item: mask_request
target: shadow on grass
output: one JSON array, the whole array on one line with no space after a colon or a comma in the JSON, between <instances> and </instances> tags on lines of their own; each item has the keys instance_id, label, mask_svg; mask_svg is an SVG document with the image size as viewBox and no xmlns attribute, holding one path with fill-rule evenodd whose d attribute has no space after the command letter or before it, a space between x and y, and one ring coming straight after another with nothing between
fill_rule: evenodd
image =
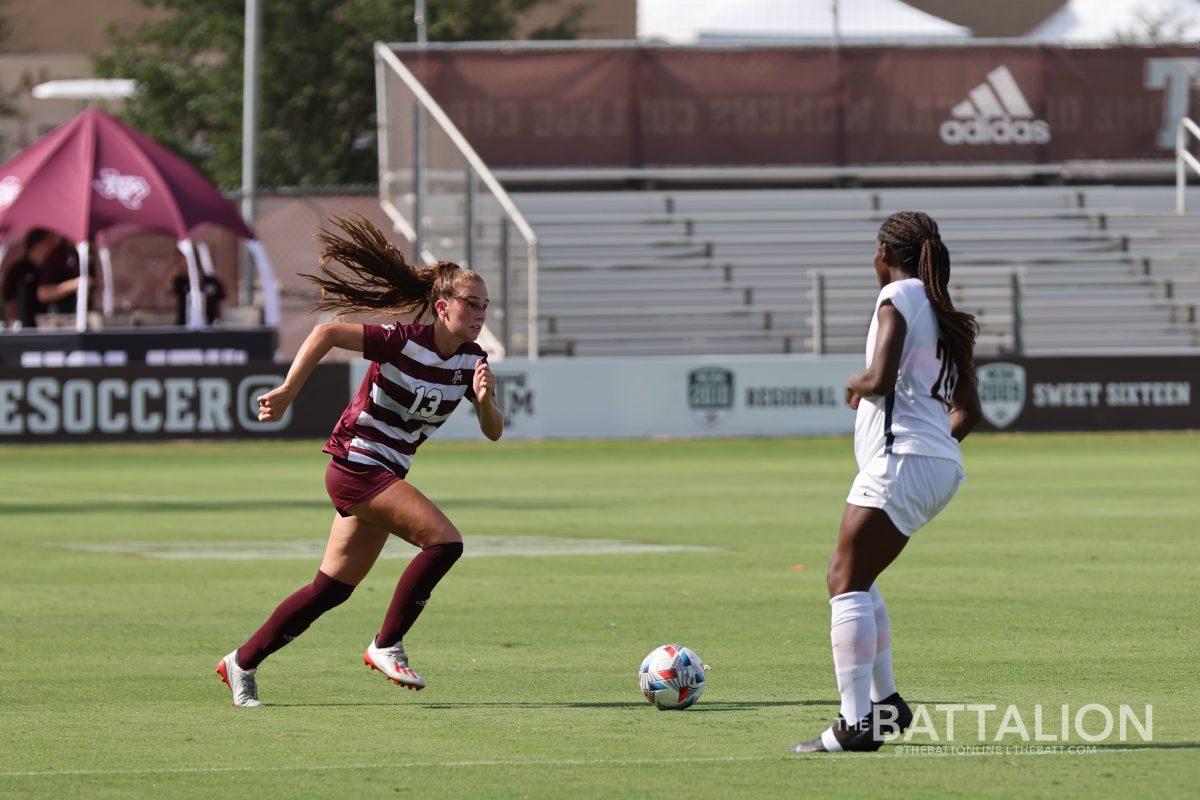
<instances>
[{"instance_id":1,"label":"shadow on grass","mask_svg":"<svg viewBox=\"0 0 1200 800\"><path fill-rule=\"evenodd\" d=\"M242 500L126 500L71 502L44 501L35 503L9 502L0 502L0 513L7 515L84 514L126 512L131 513L183 513L272 511L328 509L332 512L333 508L329 500L272 500L267 498Z\"/></svg>"},{"instance_id":2,"label":"shadow on grass","mask_svg":"<svg viewBox=\"0 0 1200 800\"><path fill-rule=\"evenodd\" d=\"M332 512L333 507L328 497L298 500L279 500L266 497L259 499L225 500L219 499L156 500L152 499L122 500L123 499L76 501L66 499L59 501L49 500L34 502L0 500L0 513L7 515L86 514L123 512L130 513L183 513L277 511L326 509ZM528 510L579 510L596 507L582 504L561 502L498 500L447 500L437 503L445 509L469 509Z\"/></svg>"},{"instance_id":3,"label":"shadow on grass","mask_svg":"<svg viewBox=\"0 0 1200 800\"><path fill-rule=\"evenodd\" d=\"M431 498L440 507L444 509L484 510L493 509L516 510L566 510L607 509L613 506L589 502L581 502L558 500L518 499L445 497L447 498Z\"/></svg>"},{"instance_id":4,"label":"shadow on grass","mask_svg":"<svg viewBox=\"0 0 1200 800\"><path fill-rule=\"evenodd\" d=\"M454 703L444 702L421 704L421 708L433 710L516 709L585 709L644 710L649 705L645 702L628 701L594 702L543 702L487 701ZM835 707L839 704L833 700L797 700L793 701L717 701L709 703L701 702L689 708L688 712L719 712L742 711L774 707L827 706ZM314 703L271 703L271 707L282 708L365 707L393 707L403 704L398 702L318 702Z\"/></svg>"}]
</instances>

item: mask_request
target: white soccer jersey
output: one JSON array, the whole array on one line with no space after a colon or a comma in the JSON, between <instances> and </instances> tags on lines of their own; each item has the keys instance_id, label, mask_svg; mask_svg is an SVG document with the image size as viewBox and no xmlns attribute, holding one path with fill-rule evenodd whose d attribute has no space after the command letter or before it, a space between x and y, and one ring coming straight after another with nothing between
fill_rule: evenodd
<instances>
[{"instance_id":1,"label":"white soccer jersey","mask_svg":"<svg viewBox=\"0 0 1200 800\"><path fill-rule=\"evenodd\" d=\"M950 393L957 373L948 353L940 342L940 332L934 310L919 279L911 278L888 284L880 291L870 325L866 345L866 364L869 369L875 348L878 325L877 311L884 300L889 300L905 319L907 327L895 390L886 395L862 398L857 411L855 426L855 454L860 470L883 453L912 454L953 460L961 466L962 460L957 441L951 435L949 412Z\"/></svg>"}]
</instances>

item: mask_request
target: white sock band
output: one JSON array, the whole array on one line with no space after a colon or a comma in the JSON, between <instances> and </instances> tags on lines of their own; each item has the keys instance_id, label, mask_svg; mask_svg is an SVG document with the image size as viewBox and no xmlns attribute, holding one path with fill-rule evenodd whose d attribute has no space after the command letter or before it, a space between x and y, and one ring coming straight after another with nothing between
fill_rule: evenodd
<instances>
[{"instance_id":1,"label":"white sock band","mask_svg":"<svg viewBox=\"0 0 1200 800\"><path fill-rule=\"evenodd\" d=\"M849 592L831 598L831 640L836 677L841 700L841 714L848 724L853 724L870 714L870 689L876 650L876 638L874 602L869 592Z\"/></svg>"},{"instance_id":2,"label":"white sock band","mask_svg":"<svg viewBox=\"0 0 1200 800\"><path fill-rule=\"evenodd\" d=\"M870 695L872 701L881 701L896 692L891 653L891 627L887 607L876 585L872 584L870 594L873 600L876 631L876 651L873 665Z\"/></svg>"}]
</instances>

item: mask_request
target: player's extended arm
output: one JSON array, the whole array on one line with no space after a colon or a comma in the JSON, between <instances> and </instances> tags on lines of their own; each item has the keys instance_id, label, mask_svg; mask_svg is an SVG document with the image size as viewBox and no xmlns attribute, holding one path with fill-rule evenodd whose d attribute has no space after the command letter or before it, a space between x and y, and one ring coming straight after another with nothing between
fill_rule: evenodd
<instances>
[{"instance_id":1,"label":"player's extended arm","mask_svg":"<svg viewBox=\"0 0 1200 800\"><path fill-rule=\"evenodd\" d=\"M955 439L961 442L975 427L982 418L982 414L977 387L973 384L970 388L970 397L966 406L956 406L950 411L951 434Z\"/></svg>"},{"instance_id":2,"label":"player's extended arm","mask_svg":"<svg viewBox=\"0 0 1200 800\"><path fill-rule=\"evenodd\" d=\"M316 326L301 346L290 368L283 384L258 398L260 421L273 421L281 418L304 384L315 366L334 346L357 352L363 352L363 328L362 324L340 323L323 323Z\"/></svg>"},{"instance_id":3,"label":"player's extended arm","mask_svg":"<svg viewBox=\"0 0 1200 800\"><path fill-rule=\"evenodd\" d=\"M490 440L495 441L501 438L504 427L504 416L496 401L495 392L496 382L495 377L486 361L480 361L475 370L472 383L473 391L475 396L473 402L481 430Z\"/></svg>"},{"instance_id":4,"label":"player's extended arm","mask_svg":"<svg viewBox=\"0 0 1200 800\"><path fill-rule=\"evenodd\" d=\"M903 316L888 299L880 305L877 314L878 320L875 347L869 368L862 372L851 375L847 383L847 392L861 397L886 395L894 389L897 380L907 326Z\"/></svg>"}]
</instances>

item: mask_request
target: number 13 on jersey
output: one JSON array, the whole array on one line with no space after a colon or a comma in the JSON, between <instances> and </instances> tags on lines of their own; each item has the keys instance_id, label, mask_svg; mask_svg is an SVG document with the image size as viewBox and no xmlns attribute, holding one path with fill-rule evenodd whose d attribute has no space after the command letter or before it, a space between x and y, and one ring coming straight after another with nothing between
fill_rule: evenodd
<instances>
[{"instance_id":1,"label":"number 13 on jersey","mask_svg":"<svg viewBox=\"0 0 1200 800\"><path fill-rule=\"evenodd\" d=\"M429 419L435 415L439 406L443 399L442 393L439 389L422 386L417 386L415 394L415 399L407 411L411 416L415 416L425 419Z\"/></svg>"}]
</instances>

